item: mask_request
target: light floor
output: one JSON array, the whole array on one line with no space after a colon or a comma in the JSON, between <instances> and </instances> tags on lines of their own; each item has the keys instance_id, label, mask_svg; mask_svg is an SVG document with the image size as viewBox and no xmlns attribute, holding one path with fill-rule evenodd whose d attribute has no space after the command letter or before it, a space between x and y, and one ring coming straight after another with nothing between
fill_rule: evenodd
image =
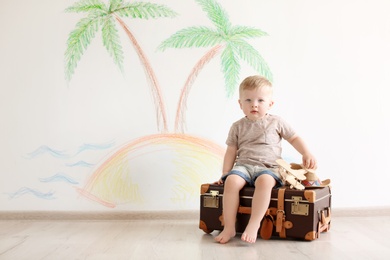
<instances>
[{"instance_id":1,"label":"light floor","mask_svg":"<svg viewBox=\"0 0 390 260\"><path fill-rule=\"evenodd\" d=\"M390 216L376 216L373 211L371 216L363 217L355 216L349 217L345 216L333 217L331 230L327 233L322 233L320 239L310 242L273 239L266 241L259 238L255 244L248 244L240 240L238 235L229 244L222 245L214 242L213 238L219 232L214 232L210 235L203 233L198 227L198 219L194 218L174 220L159 219L137 220L0 220L0 259L18 260L23 259L127 259L273 259L299 260L308 259L390 259Z\"/></svg>"}]
</instances>

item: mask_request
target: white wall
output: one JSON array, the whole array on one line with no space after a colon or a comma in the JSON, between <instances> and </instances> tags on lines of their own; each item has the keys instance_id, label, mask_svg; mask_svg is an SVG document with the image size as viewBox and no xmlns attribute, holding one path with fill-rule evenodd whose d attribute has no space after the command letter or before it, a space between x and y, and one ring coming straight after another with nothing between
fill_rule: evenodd
<instances>
[{"instance_id":1,"label":"white wall","mask_svg":"<svg viewBox=\"0 0 390 260\"><path fill-rule=\"evenodd\" d=\"M114 65L103 46L99 33L83 56L70 83L66 83L64 75L64 54L68 36L83 15L63 12L75 1L22 1L0 0L1 57L0 62L0 154L0 210L163 210L198 209L198 184L219 179L221 158L227 133L232 122L240 118L242 114L237 104L237 95L227 100L218 57L205 66L194 83L187 105L187 135L194 139L178 139L171 135L150 137L158 133L153 103L142 67L125 34L118 26L125 57L123 75ZM270 35L249 41L263 56L273 71L276 94L276 104L271 112L282 116L292 124L306 141L318 159L320 177L333 179L333 208L353 207L390 206L387 188L390 179L388 170L390 117L389 118L390 19L387 13L390 4L387 0L357 1L262 0L220 1L232 23L260 28ZM180 14L177 18L169 19L145 20L124 19L148 56L163 89L170 133L173 129L175 111L181 88L191 68L208 49L171 49L163 52L155 50L161 42L182 28L201 25L212 26L205 14L193 0L151 1L166 4ZM300 157L286 145L285 154L287 160L299 161ZM241 79L255 72L250 67L243 65ZM42 146L48 147L58 152L34 153ZM206 140L210 146L204 147Z\"/></svg>"}]
</instances>

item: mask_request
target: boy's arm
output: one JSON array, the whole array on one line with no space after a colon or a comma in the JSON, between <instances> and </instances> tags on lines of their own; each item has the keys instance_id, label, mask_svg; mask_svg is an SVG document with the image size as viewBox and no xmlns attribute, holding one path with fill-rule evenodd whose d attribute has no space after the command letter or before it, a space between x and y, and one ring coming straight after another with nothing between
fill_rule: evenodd
<instances>
[{"instance_id":1,"label":"boy's arm","mask_svg":"<svg viewBox=\"0 0 390 260\"><path fill-rule=\"evenodd\" d=\"M237 147L235 146L228 146L226 150L223 162L222 176L223 176L229 172L232 169L236 159L237 155ZM223 182L221 179L217 181L218 184L222 184Z\"/></svg>"},{"instance_id":2,"label":"boy's arm","mask_svg":"<svg viewBox=\"0 0 390 260\"><path fill-rule=\"evenodd\" d=\"M315 158L311 153L301 137L297 136L299 135L295 135L290 138L290 139L286 140L302 155L302 162L305 167L309 169L313 169L317 168L317 162Z\"/></svg>"}]
</instances>

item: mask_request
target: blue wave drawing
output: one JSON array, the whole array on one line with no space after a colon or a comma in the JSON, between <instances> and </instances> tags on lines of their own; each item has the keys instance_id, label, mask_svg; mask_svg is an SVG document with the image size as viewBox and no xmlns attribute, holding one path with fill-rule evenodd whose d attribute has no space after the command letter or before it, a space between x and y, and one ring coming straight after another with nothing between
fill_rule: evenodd
<instances>
[{"instance_id":1,"label":"blue wave drawing","mask_svg":"<svg viewBox=\"0 0 390 260\"><path fill-rule=\"evenodd\" d=\"M89 143L84 144L78 148L78 153L77 151L76 155L82 153L83 151L90 150L103 150L108 149L114 146L115 144L115 142L109 142L111 143L99 144L87 144Z\"/></svg>"},{"instance_id":2,"label":"blue wave drawing","mask_svg":"<svg viewBox=\"0 0 390 260\"><path fill-rule=\"evenodd\" d=\"M66 151L58 150L48 147L50 146L44 145L40 146L39 148L32 152L27 154L27 157L31 159L41 155L48 154L56 158L68 159L73 157L85 151L90 150L103 150L108 149L114 146L115 142L112 141L108 143L98 144L90 144L86 143L78 147L76 152L71 153Z\"/></svg>"},{"instance_id":3,"label":"blue wave drawing","mask_svg":"<svg viewBox=\"0 0 390 260\"><path fill-rule=\"evenodd\" d=\"M38 198L47 200L56 199L53 197L54 193L54 192L51 191L46 193L41 192L37 190L32 189L27 187L22 187L17 191L8 195L12 199L20 197L27 194L31 194Z\"/></svg>"},{"instance_id":4,"label":"blue wave drawing","mask_svg":"<svg viewBox=\"0 0 390 260\"><path fill-rule=\"evenodd\" d=\"M42 182L66 182L72 184L78 184L78 182L74 180L65 174L63 173L58 173L50 177L44 178L40 178L38 179Z\"/></svg>"},{"instance_id":5,"label":"blue wave drawing","mask_svg":"<svg viewBox=\"0 0 390 260\"><path fill-rule=\"evenodd\" d=\"M68 155L62 151L55 150L45 145L43 145L39 147L39 148L32 152L28 154L27 154L29 158L33 158L44 154L49 154L54 157L59 158L66 158L70 155Z\"/></svg>"},{"instance_id":6,"label":"blue wave drawing","mask_svg":"<svg viewBox=\"0 0 390 260\"><path fill-rule=\"evenodd\" d=\"M65 166L72 167L88 167L90 168L94 166L94 164L88 163L84 161L79 161L75 163L70 164L72 163L65 164L67 165Z\"/></svg>"}]
</instances>

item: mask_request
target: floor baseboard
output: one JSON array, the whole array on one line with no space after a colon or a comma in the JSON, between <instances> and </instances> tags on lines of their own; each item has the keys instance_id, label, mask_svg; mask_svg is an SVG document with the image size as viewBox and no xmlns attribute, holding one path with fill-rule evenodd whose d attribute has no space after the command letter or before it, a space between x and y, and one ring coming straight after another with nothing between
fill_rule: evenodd
<instances>
[{"instance_id":1,"label":"floor baseboard","mask_svg":"<svg viewBox=\"0 0 390 260\"><path fill-rule=\"evenodd\" d=\"M112 212L102 211L94 212L72 211L0 211L0 220L94 220L98 221L109 220L192 220L199 219L199 210L190 210L188 211L166 211L124 212ZM390 207L374 207L370 208L338 208L332 210L332 217L360 217L383 216L390 216Z\"/></svg>"},{"instance_id":2,"label":"floor baseboard","mask_svg":"<svg viewBox=\"0 0 390 260\"><path fill-rule=\"evenodd\" d=\"M199 218L199 211L150 211L141 212L137 211L133 212L110 212L102 211L94 212L72 211L11 211L7 212L0 212L0 220L162 220L166 219L173 220L178 220L195 219Z\"/></svg>"}]
</instances>

